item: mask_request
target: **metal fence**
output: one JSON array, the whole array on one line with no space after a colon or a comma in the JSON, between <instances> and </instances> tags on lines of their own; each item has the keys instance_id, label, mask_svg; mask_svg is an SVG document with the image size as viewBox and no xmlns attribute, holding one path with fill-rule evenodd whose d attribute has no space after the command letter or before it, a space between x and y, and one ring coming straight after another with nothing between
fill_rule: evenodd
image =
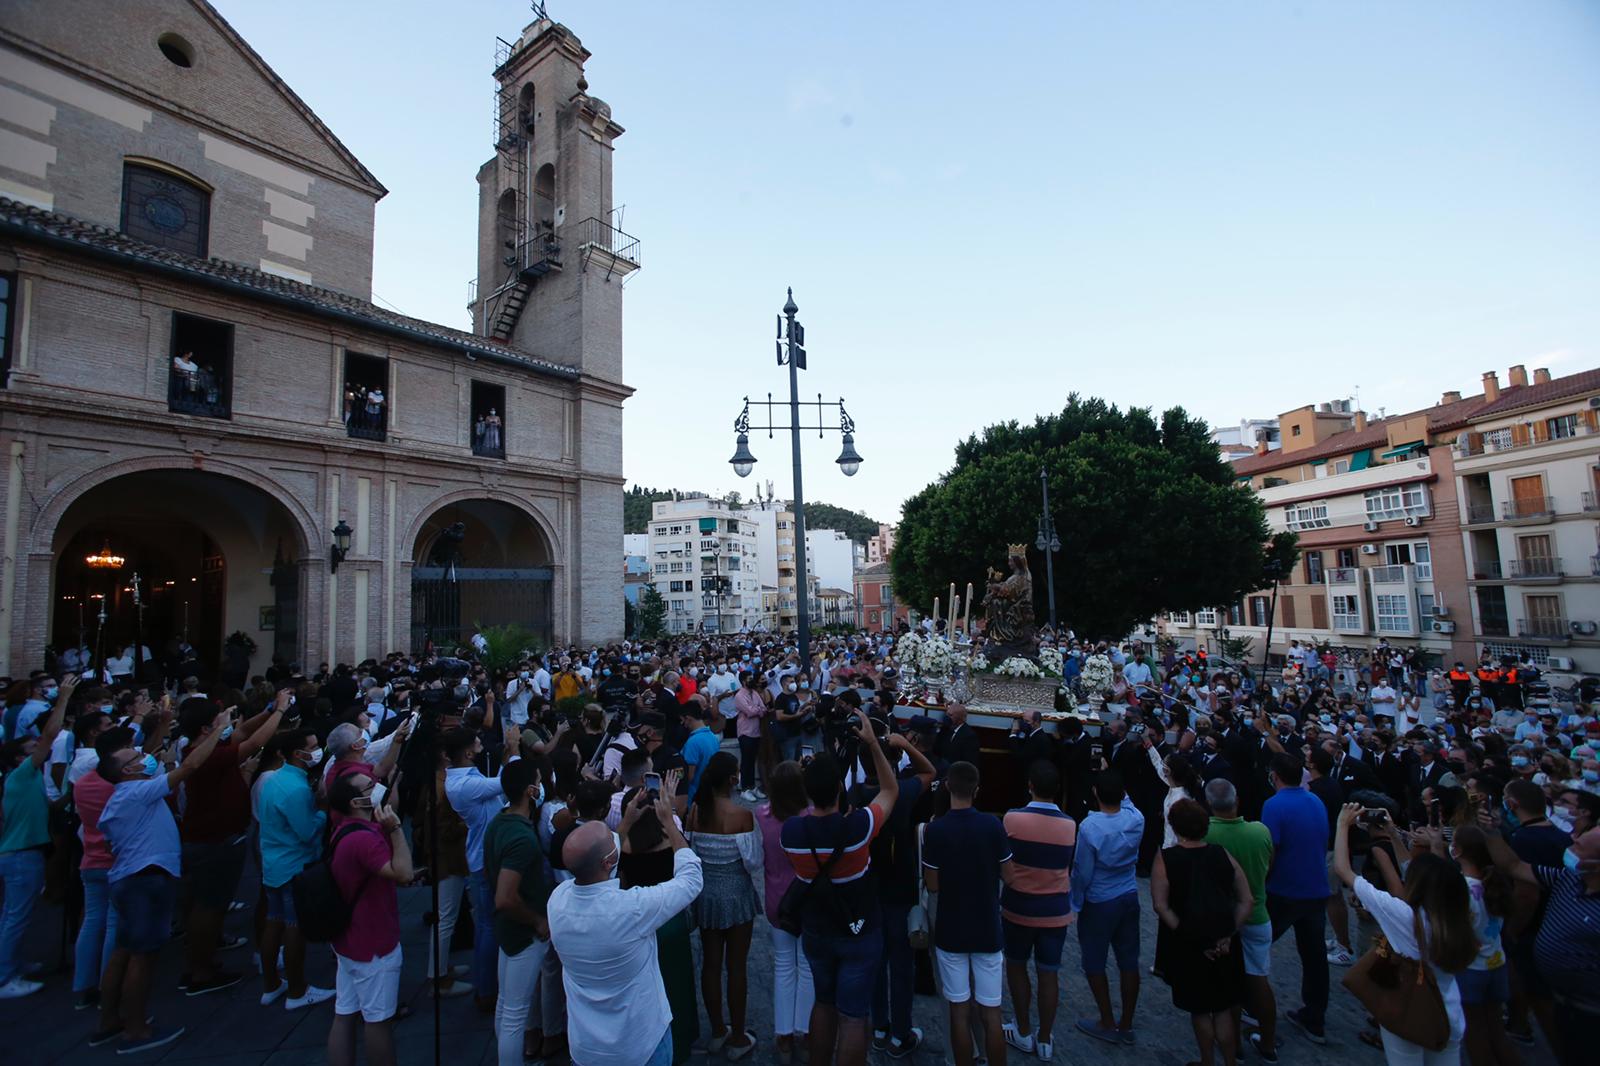
<instances>
[{"instance_id":1,"label":"metal fence","mask_svg":"<svg viewBox=\"0 0 1600 1066\"><path fill-rule=\"evenodd\" d=\"M466 642L474 628L513 624L532 630L543 648L553 643L553 570L548 567L505 569L492 568L418 567L412 572L411 641L413 652L419 652L430 639L438 649Z\"/></svg>"}]
</instances>

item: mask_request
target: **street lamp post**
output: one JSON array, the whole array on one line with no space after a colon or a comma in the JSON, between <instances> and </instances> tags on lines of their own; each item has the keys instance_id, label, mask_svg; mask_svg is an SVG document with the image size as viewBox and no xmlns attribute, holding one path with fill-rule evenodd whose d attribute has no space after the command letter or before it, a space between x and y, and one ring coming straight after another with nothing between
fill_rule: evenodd
<instances>
[{"instance_id":1,"label":"street lamp post","mask_svg":"<svg viewBox=\"0 0 1600 1066\"><path fill-rule=\"evenodd\" d=\"M1262 681L1265 685L1268 674L1270 655L1270 648L1274 626L1279 584L1282 576L1282 566L1277 558L1267 560L1265 567L1266 574L1272 578L1272 594L1268 611L1266 636L1264 644L1262 676Z\"/></svg>"},{"instance_id":2,"label":"street lamp post","mask_svg":"<svg viewBox=\"0 0 1600 1066\"><path fill-rule=\"evenodd\" d=\"M1047 574L1047 596L1049 625L1052 633L1056 633L1057 621L1055 595L1053 576L1053 555L1059 552L1061 545L1050 513L1048 493L1047 471L1041 467L1040 475L1042 498L1042 506L1035 547L1044 554Z\"/></svg>"},{"instance_id":3,"label":"street lamp post","mask_svg":"<svg viewBox=\"0 0 1600 1066\"><path fill-rule=\"evenodd\" d=\"M719 539L714 541L713 545L710 551L713 561L712 568L712 586L715 596L716 622L715 632L720 635L723 631L723 613L722 609L723 583L720 565L721 545Z\"/></svg>"},{"instance_id":4,"label":"street lamp post","mask_svg":"<svg viewBox=\"0 0 1600 1066\"><path fill-rule=\"evenodd\" d=\"M779 365L788 365L789 397L787 403L772 400L770 391L766 401L752 401L746 396L743 409L735 422L736 452L729 461L738 477L748 477L756 460L749 448L749 430L767 430L770 439L777 430L788 430L791 436L796 583L797 587L797 638L800 663L809 663L810 610L806 557L801 442L801 430L815 430L820 438L834 427L821 425L823 408L838 408L842 448L836 462L844 476L854 476L863 460L854 447L854 422L845 410L843 398L836 402L823 402L819 392L817 401L801 401L798 397L798 371L807 368L803 326L797 321L798 308L794 301L791 288L777 325L776 355ZM766 408L769 425L751 427L749 416L751 404ZM800 414L801 406L817 408L818 425L801 425ZM788 425L771 425L773 409L788 406Z\"/></svg>"}]
</instances>

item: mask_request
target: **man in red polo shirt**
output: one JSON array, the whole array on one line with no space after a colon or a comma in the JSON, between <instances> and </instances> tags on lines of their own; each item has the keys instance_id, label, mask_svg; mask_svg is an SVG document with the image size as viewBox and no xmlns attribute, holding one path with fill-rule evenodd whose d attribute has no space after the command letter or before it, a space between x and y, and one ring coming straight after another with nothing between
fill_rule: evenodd
<instances>
[{"instance_id":1,"label":"man in red polo shirt","mask_svg":"<svg viewBox=\"0 0 1600 1066\"><path fill-rule=\"evenodd\" d=\"M243 947L244 939L222 944L223 922L234 897L244 865L250 819L250 789L241 768L275 732L288 703L289 689L281 691L273 708L241 724L223 726L223 736L208 759L183 783L180 830L183 872L190 902L187 924L187 975L180 983L190 997L230 988L242 980L241 973L221 971L215 962L219 948ZM185 699L178 710L179 730L192 747L214 730L218 714L216 705L202 696Z\"/></svg>"}]
</instances>

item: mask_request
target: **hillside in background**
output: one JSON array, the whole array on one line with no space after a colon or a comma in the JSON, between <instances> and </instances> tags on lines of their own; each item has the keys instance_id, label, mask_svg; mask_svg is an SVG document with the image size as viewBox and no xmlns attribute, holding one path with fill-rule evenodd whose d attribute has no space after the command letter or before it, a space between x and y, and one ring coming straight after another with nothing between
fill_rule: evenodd
<instances>
[{"instance_id":1,"label":"hillside in background","mask_svg":"<svg viewBox=\"0 0 1600 1066\"><path fill-rule=\"evenodd\" d=\"M843 531L853 542L864 543L878 532L878 521L862 513L820 502L805 504L805 516L807 529L831 529ZM624 491L624 532L629 533L645 533L647 529L654 502L672 499L678 489L659 489L633 485ZM734 491L725 497L732 506L740 506L742 497Z\"/></svg>"}]
</instances>

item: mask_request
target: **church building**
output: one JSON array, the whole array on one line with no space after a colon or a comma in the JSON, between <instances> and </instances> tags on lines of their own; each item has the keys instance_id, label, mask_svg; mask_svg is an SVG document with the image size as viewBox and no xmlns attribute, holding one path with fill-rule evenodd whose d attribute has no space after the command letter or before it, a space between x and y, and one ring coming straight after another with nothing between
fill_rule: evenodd
<instances>
[{"instance_id":1,"label":"church building","mask_svg":"<svg viewBox=\"0 0 1600 1066\"><path fill-rule=\"evenodd\" d=\"M623 634L622 357L622 285L639 266L638 243L613 225L612 146L623 131L584 79L585 48L567 28L541 17L495 53L496 91L483 114L488 161L480 168L477 276L468 293L471 332L404 316L372 303L373 219L386 188L205 0L13 0L0 27L0 534L0 671L19 676L43 663L45 645L113 654L140 639L155 655L185 639L207 665L221 660L226 643L253 648L252 673L279 659L306 668L461 642L476 627L518 622L548 641L604 641ZM444 70L432 76L474 78L481 72Z\"/></svg>"}]
</instances>

